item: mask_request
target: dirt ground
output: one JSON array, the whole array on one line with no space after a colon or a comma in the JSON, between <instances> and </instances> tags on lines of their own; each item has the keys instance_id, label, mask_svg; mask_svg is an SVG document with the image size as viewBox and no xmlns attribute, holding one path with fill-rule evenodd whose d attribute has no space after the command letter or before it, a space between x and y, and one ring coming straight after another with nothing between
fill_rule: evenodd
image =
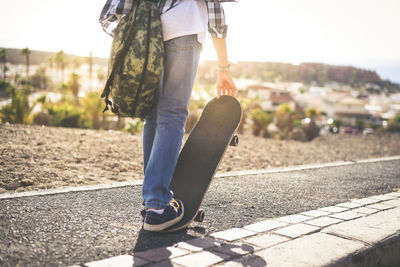
<instances>
[{"instance_id":1,"label":"dirt ground","mask_svg":"<svg viewBox=\"0 0 400 267\"><path fill-rule=\"evenodd\" d=\"M15 191L22 191L84 185L97 184L143 179L142 164L142 139L139 134L135 135L117 131L103 131L20 125L1 124L0 129L0 193ZM267 139L246 134L241 136L239 146L228 148L218 172L223 172L305 164L362 159L386 156L400 155L400 134L374 134L366 136L358 135L331 135L321 136L308 143Z\"/></svg>"}]
</instances>

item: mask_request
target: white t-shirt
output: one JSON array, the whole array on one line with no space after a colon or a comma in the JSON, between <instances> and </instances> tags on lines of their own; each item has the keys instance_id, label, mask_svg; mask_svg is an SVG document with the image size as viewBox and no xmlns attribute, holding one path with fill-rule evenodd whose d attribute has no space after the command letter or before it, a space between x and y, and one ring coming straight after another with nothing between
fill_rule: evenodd
<instances>
[{"instance_id":1,"label":"white t-shirt","mask_svg":"<svg viewBox=\"0 0 400 267\"><path fill-rule=\"evenodd\" d=\"M161 17L163 32L163 37L164 41L165 41L182 36L188 35L197 34L199 43L204 44L208 27L208 17L207 8L206 4L204 0L179 0L179 4L177 6L162 14Z\"/></svg>"}]
</instances>

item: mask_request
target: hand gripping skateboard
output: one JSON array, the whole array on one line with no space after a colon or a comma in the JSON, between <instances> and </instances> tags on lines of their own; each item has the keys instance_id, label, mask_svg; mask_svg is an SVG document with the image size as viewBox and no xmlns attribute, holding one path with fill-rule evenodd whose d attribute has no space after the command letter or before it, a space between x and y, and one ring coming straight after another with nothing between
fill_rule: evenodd
<instances>
[{"instance_id":1,"label":"hand gripping skateboard","mask_svg":"<svg viewBox=\"0 0 400 267\"><path fill-rule=\"evenodd\" d=\"M174 197L182 201L184 205L184 215L181 221L174 225L164 230L164 232L173 232L187 227L193 220L202 221L204 215L204 211L199 209L202 202L225 152L229 145L238 145L238 137L234 134L240 122L242 115L242 110L239 102L234 98L230 96L223 96L218 99L216 97L206 105L199 120L189 135L185 144L180 153L171 183L169 188L173 191Z\"/></svg>"}]
</instances>

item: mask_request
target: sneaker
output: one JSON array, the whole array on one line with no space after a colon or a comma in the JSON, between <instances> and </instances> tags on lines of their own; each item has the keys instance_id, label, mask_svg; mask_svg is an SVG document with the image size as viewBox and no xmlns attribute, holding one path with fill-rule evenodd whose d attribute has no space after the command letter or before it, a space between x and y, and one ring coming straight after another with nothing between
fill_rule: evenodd
<instances>
[{"instance_id":1,"label":"sneaker","mask_svg":"<svg viewBox=\"0 0 400 267\"><path fill-rule=\"evenodd\" d=\"M175 224L180 221L183 217L184 211L183 203L179 200L172 198L169 204L164 210L162 214L156 212L151 210L147 210L146 213L143 226L143 229L149 231L161 231Z\"/></svg>"}]
</instances>

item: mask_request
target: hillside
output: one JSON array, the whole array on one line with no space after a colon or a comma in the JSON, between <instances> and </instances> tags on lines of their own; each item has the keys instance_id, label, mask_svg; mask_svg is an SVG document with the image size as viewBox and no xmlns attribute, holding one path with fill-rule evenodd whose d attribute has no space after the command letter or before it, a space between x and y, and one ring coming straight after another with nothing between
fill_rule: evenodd
<instances>
[{"instance_id":1,"label":"hillside","mask_svg":"<svg viewBox=\"0 0 400 267\"><path fill-rule=\"evenodd\" d=\"M374 84L391 93L396 92L400 92L400 85L387 80L383 80L374 70L370 70L362 69L350 66L340 66L317 63L302 63L298 65L288 63L270 62L239 62L231 66L231 72L233 77L238 78L243 78L255 80L262 82L274 82L278 81L287 82L301 82L305 84L310 84L314 82L323 87L326 83L335 82L343 84L347 84L355 88L358 88L370 84ZM206 61L199 66L199 82L205 84L214 82L216 78L215 74L217 67L216 61Z\"/></svg>"},{"instance_id":2,"label":"hillside","mask_svg":"<svg viewBox=\"0 0 400 267\"><path fill-rule=\"evenodd\" d=\"M52 52L33 50L32 49L30 56L30 64L33 65L38 65L44 63L51 57L55 55L57 53ZM25 64L25 56L21 55L21 49L8 48L4 48L6 49L7 57L7 62L13 64ZM106 65L108 60L109 59L97 57L93 57L93 64ZM72 59L76 57L81 59L83 61L87 58L85 57L77 56L69 54L66 54L67 58L67 61L72 61Z\"/></svg>"}]
</instances>

